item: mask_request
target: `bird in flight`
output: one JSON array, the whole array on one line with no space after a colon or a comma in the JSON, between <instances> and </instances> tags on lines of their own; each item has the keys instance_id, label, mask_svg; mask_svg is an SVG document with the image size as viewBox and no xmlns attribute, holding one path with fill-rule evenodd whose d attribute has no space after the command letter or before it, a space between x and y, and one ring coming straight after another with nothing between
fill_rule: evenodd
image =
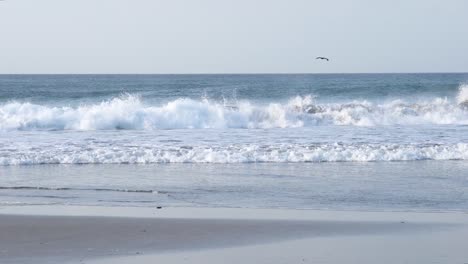
<instances>
[{"instance_id":1,"label":"bird in flight","mask_svg":"<svg viewBox=\"0 0 468 264\"><path fill-rule=\"evenodd\" d=\"M329 61L329 59L325 57L316 57L316 59L324 60Z\"/></svg>"}]
</instances>

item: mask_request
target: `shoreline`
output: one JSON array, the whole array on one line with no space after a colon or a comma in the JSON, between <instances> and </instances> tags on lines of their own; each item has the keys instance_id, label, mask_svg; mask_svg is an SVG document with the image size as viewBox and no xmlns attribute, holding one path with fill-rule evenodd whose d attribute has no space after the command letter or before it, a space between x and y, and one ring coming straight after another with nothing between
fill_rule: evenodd
<instances>
[{"instance_id":1,"label":"shoreline","mask_svg":"<svg viewBox=\"0 0 468 264\"><path fill-rule=\"evenodd\" d=\"M182 263L188 259L190 263L215 263L224 262L227 255L234 261L249 263L272 263L297 262L300 255L305 259L320 258L326 263L335 263L350 257L366 263L367 253L363 255L359 245L375 246L385 242L377 248L387 253L394 251L384 245L394 243L395 252L400 252L399 245L414 247L413 251L399 256L417 261L451 255L450 260L468 261L468 255L463 249L463 242L468 235L468 213L378 212L330 211L275 209L201 208L151 208L72 206L2 206L0 212L0 263L7 263L120 263L153 263L158 260L164 263ZM338 247L337 254L323 253ZM417 253L425 243L425 254ZM348 247L359 247L350 252ZM263 250L269 254L256 254ZM441 240L447 246L441 247ZM320 247L321 251L311 250Z\"/></svg>"},{"instance_id":2,"label":"shoreline","mask_svg":"<svg viewBox=\"0 0 468 264\"><path fill-rule=\"evenodd\" d=\"M398 220L402 218L408 218L420 221L422 220L431 221L458 221L456 216L464 217L468 215L468 209L444 210L414 209L416 210L394 209L383 210L335 209L305 208L275 208L253 207L236 207L182 206L120 206L98 205L73 205L59 204L55 205L37 204L6 204L0 206L0 215L60 216L118 217L139 218L187 218L187 214L193 214L195 219L271 219L290 219L308 220L312 219L329 220L339 217L346 217L347 220L366 218L376 220ZM428 215L431 217L424 217Z\"/></svg>"}]
</instances>

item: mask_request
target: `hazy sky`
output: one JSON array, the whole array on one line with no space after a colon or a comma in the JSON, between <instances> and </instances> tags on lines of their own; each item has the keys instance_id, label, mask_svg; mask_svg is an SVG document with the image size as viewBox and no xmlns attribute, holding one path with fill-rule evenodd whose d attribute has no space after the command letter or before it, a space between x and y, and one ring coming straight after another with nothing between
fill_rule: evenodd
<instances>
[{"instance_id":1,"label":"hazy sky","mask_svg":"<svg viewBox=\"0 0 468 264\"><path fill-rule=\"evenodd\" d=\"M6 0L0 2L0 73L239 73L348 72L439 72L468 71L468 1L462 0L344 0L340 1L288 0L275 1L269 0ZM316 56L330 56L330 62L314 60Z\"/></svg>"}]
</instances>

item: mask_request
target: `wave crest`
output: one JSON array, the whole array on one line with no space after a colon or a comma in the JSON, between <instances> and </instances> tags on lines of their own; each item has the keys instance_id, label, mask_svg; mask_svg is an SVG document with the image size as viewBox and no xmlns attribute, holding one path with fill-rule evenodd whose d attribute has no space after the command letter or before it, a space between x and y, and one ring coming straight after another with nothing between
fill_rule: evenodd
<instances>
[{"instance_id":1,"label":"wave crest","mask_svg":"<svg viewBox=\"0 0 468 264\"><path fill-rule=\"evenodd\" d=\"M459 91L457 97L457 103L462 106L468 108L468 84L462 84L461 86L460 84Z\"/></svg>"}]
</instances>

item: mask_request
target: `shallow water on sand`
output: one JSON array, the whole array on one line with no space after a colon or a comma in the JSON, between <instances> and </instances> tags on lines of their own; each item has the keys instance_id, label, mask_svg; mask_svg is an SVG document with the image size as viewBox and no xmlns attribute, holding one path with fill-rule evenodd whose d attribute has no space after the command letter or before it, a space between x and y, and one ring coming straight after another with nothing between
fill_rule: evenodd
<instances>
[{"instance_id":1,"label":"shallow water on sand","mask_svg":"<svg viewBox=\"0 0 468 264\"><path fill-rule=\"evenodd\" d=\"M62 165L6 166L0 167L1 182L0 197L3 204L64 204L87 205L136 206L168 206L239 207L370 210L462 211L468 209L468 164L463 161L412 161L408 162L318 163L274 164L158 164L136 165L123 164L91 165Z\"/></svg>"}]
</instances>

